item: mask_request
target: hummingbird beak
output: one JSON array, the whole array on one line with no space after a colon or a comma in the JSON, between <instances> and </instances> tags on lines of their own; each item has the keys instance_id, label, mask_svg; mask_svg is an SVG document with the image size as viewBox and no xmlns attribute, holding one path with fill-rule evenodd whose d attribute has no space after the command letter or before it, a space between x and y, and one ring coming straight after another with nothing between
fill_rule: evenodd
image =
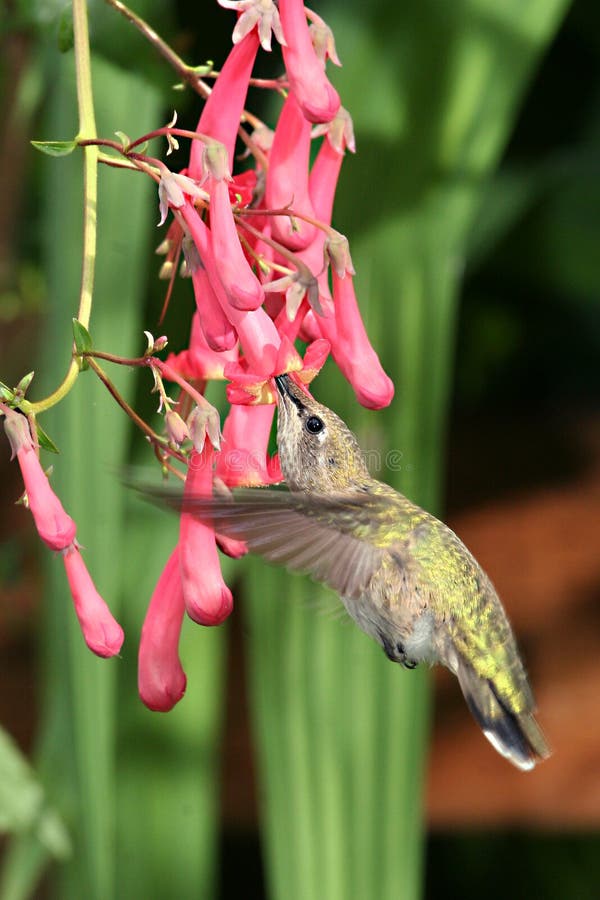
<instances>
[{"instance_id":1,"label":"hummingbird beak","mask_svg":"<svg viewBox=\"0 0 600 900\"><path fill-rule=\"evenodd\" d=\"M289 400L300 410L304 409L305 407L300 398L301 392L299 388L292 382L287 374L276 376L274 378L279 395L284 404Z\"/></svg>"}]
</instances>

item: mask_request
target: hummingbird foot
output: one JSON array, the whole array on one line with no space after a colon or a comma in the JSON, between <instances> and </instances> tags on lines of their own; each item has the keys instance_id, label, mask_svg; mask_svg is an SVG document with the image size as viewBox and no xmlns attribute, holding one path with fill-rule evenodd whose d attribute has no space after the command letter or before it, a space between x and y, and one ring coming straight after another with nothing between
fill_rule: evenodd
<instances>
[{"instance_id":1,"label":"hummingbird foot","mask_svg":"<svg viewBox=\"0 0 600 900\"><path fill-rule=\"evenodd\" d=\"M382 647L388 659L393 662L401 664L405 668L411 670L417 667L419 661L408 657L407 656L404 646L401 642L395 642L390 640L380 631L379 636Z\"/></svg>"}]
</instances>

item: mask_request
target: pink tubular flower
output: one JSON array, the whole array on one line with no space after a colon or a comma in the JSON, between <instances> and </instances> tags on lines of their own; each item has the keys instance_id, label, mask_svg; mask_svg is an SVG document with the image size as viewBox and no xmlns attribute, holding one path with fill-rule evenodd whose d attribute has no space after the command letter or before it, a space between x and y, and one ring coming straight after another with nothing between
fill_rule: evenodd
<instances>
[{"instance_id":1,"label":"pink tubular flower","mask_svg":"<svg viewBox=\"0 0 600 900\"><path fill-rule=\"evenodd\" d=\"M287 46L282 46L283 58L291 89L301 107L304 118L313 123L328 122L334 117L340 107L340 97L328 80L322 63L315 51L305 14L303 0L279 0L279 12L283 31Z\"/></svg>"},{"instance_id":2,"label":"pink tubular flower","mask_svg":"<svg viewBox=\"0 0 600 900\"><path fill-rule=\"evenodd\" d=\"M178 648L185 607L179 567L179 549L175 547L159 579L151 599L142 629L138 660L138 688L140 696L145 705L152 710L167 712L185 695L186 677L179 658Z\"/></svg>"},{"instance_id":3,"label":"pink tubular flower","mask_svg":"<svg viewBox=\"0 0 600 900\"><path fill-rule=\"evenodd\" d=\"M238 540L217 534L216 537L217 546L223 553L231 558L236 559L242 558L244 556L249 552L247 544L244 541Z\"/></svg>"},{"instance_id":4,"label":"pink tubular flower","mask_svg":"<svg viewBox=\"0 0 600 900\"><path fill-rule=\"evenodd\" d=\"M60 501L53 491L38 458L27 420L24 416L2 404L2 411L5 416L4 427L12 449L12 458L17 457L21 470L27 495L27 504L33 516L36 528L40 537L51 550L62 550L71 545L75 538L76 526L74 522L65 511Z\"/></svg>"},{"instance_id":5,"label":"pink tubular flower","mask_svg":"<svg viewBox=\"0 0 600 900\"><path fill-rule=\"evenodd\" d=\"M191 272L198 317L198 321L204 335L207 345L214 351L219 353L231 350L237 345L237 335L225 313L216 295L207 273L204 269L198 268Z\"/></svg>"},{"instance_id":6,"label":"pink tubular flower","mask_svg":"<svg viewBox=\"0 0 600 900\"><path fill-rule=\"evenodd\" d=\"M222 449L217 459L216 474L228 487L245 486L257 486L271 483L271 478L267 467L268 461L268 446L274 411L274 405L248 406L232 405L223 427L223 438Z\"/></svg>"},{"instance_id":7,"label":"pink tubular flower","mask_svg":"<svg viewBox=\"0 0 600 900\"><path fill-rule=\"evenodd\" d=\"M341 278L332 266L332 277L335 312L335 332L331 333L330 320L319 318L318 322L323 334L331 339L332 354L341 371L351 384L358 400L363 406L373 409L383 408L391 402L394 392L393 383L382 367L378 356L369 341L358 307L353 285L353 279L350 273Z\"/></svg>"},{"instance_id":8,"label":"pink tubular flower","mask_svg":"<svg viewBox=\"0 0 600 900\"><path fill-rule=\"evenodd\" d=\"M252 270L243 252L237 232L230 203L228 183L224 180L218 180L211 177L208 182L210 198L210 230L213 254L218 261L218 274L228 299L232 306L243 311L254 310L261 306L264 300L264 291L258 279Z\"/></svg>"},{"instance_id":9,"label":"pink tubular flower","mask_svg":"<svg viewBox=\"0 0 600 900\"><path fill-rule=\"evenodd\" d=\"M228 617L233 607L233 598L222 577L216 545L214 530L197 519L183 508L180 523L179 562L185 607L190 618L202 625L219 625ZM212 470L214 451L210 445L206 445L202 453L192 452L190 459L184 491L184 498L212 494Z\"/></svg>"},{"instance_id":10,"label":"pink tubular flower","mask_svg":"<svg viewBox=\"0 0 600 900\"><path fill-rule=\"evenodd\" d=\"M323 134L324 138L309 175L309 192L316 216L320 221L330 224L332 215L334 198L338 179L346 147L354 154L355 148L353 125L349 113L342 107L330 124L321 126L313 130L313 137Z\"/></svg>"},{"instance_id":11,"label":"pink tubular flower","mask_svg":"<svg viewBox=\"0 0 600 900\"><path fill-rule=\"evenodd\" d=\"M285 208L290 206L292 210L314 218L314 212L308 191L308 172L311 136L309 123L303 116L294 94L289 93L279 116L269 160L269 169L267 175L265 200L268 208L275 209ZM272 221L272 236L292 250L299 250L309 246L315 235L315 227L300 219L295 219L293 225L288 216L275 216Z\"/></svg>"},{"instance_id":12,"label":"pink tubular flower","mask_svg":"<svg viewBox=\"0 0 600 900\"><path fill-rule=\"evenodd\" d=\"M99 657L110 657L119 653L124 639L124 632L112 615L107 605L97 590L86 567L75 541L62 551L63 559L75 609L86 644Z\"/></svg>"},{"instance_id":13,"label":"pink tubular flower","mask_svg":"<svg viewBox=\"0 0 600 900\"><path fill-rule=\"evenodd\" d=\"M220 352L215 351L209 347L201 327L198 311L193 314L189 348L177 354L169 354L165 362L183 377L189 380L205 381L210 380L224 380L224 367L227 363L238 361L238 351L237 344L232 349Z\"/></svg>"},{"instance_id":14,"label":"pink tubular flower","mask_svg":"<svg viewBox=\"0 0 600 900\"><path fill-rule=\"evenodd\" d=\"M271 404L275 403L275 391L271 382L271 376L286 372L296 372L300 380L305 384L310 383L316 376L324 364L330 351L330 343L326 340L320 339L308 346L303 361L287 336L282 335L280 348L277 357L276 364L269 376L265 376L250 370L247 362L244 358L237 364L231 364L225 368L225 373L231 382L227 388L228 399L233 404L248 405Z\"/></svg>"},{"instance_id":15,"label":"pink tubular flower","mask_svg":"<svg viewBox=\"0 0 600 900\"><path fill-rule=\"evenodd\" d=\"M237 132L246 97L249 81L259 45L259 40L256 28L232 48L201 114L196 131L224 144L227 149L229 169L233 169L233 156ZM191 147L189 173L192 178L201 179L204 174L202 161L203 145L200 140L194 140Z\"/></svg>"},{"instance_id":16,"label":"pink tubular flower","mask_svg":"<svg viewBox=\"0 0 600 900\"><path fill-rule=\"evenodd\" d=\"M182 208L181 212L206 270L206 274L224 313L236 331L245 354L255 370L272 374L278 347L280 342L278 333L272 321L263 309L245 312L236 309L229 303L219 279L217 265L212 249L209 230L198 214L192 204L188 203Z\"/></svg>"}]
</instances>

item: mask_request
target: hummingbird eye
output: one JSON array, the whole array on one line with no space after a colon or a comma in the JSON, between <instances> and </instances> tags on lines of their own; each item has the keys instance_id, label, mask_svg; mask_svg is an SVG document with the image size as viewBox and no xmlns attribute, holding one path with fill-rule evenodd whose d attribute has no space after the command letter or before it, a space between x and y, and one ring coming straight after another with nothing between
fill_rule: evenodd
<instances>
[{"instance_id":1,"label":"hummingbird eye","mask_svg":"<svg viewBox=\"0 0 600 900\"><path fill-rule=\"evenodd\" d=\"M319 434L323 430L324 426L323 421L319 418L315 416L309 416L305 423L305 427L308 432L312 435Z\"/></svg>"}]
</instances>

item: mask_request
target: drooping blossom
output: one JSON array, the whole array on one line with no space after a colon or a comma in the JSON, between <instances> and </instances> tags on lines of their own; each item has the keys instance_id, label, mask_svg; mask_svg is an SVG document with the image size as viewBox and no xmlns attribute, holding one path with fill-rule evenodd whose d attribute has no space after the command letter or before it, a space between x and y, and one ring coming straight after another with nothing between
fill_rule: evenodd
<instances>
[{"instance_id":1,"label":"drooping blossom","mask_svg":"<svg viewBox=\"0 0 600 900\"><path fill-rule=\"evenodd\" d=\"M269 158L269 168L266 184L266 205L272 209L280 209L290 207L295 211L314 218L314 213L308 189L308 177L311 136L310 124L303 115L295 95L290 92L280 114ZM306 247L315 237L315 226L299 218L293 220L286 216L274 216L271 224L272 234L283 244L293 250L300 250Z\"/></svg>"},{"instance_id":2,"label":"drooping blossom","mask_svg":"<svg viewBox=\"0 0 600 900\"><path fill-rule=\"evenodd\" d=\"M192 279L199 324L209 348L218 353L226 352L235 348L237 344L237 335L218 298L206 270L199 265L192 272Z\"/></svg>"},{"instance_id":3,"label":"drooping blossom","mask_svg":"<svg viewBox=\"0 0 600 900\"><path fill-rule=\"evenodd\" d=\"M323 63L315 51L304 8L303 0L279 0L279 10L282 27L286 43L282 48L284 62L291 89L297 100L305 118L312 123L329 122L336 114L340 105L339 95L327 78Z\"/></svg>"},{"instance_id":4,"label":"drooping blossom","mask_svg":"<svg viewBox=\"0 0 600 900\"><path fill-rule=\"evenodd\" d=\"M394 395L394 386L392 381L382 368L381 363L369 340L359 311L353 284L353 276L348 274L341 278L333 268L332 274L336 333L331 343L334 358L343 373L351 384L360 403L367 408L379 409L389 405ZM322 320L321 325L323 332L327 333L327 320Z\"/></svg>"},{"instance_id":5,"label":"drooping blossom","mask_svg":"<svg viewBox=\"0 0 600 900\"><path fill-rule=\"evenodd\" d=\"M264 302L264 291L260 282L252 270L243 252L238 235L231 206L228 186L226 181L210 177L208 183L210 198L210 230L213 254L218 262L218 274L230 304L241 311L256 310Z\"/></svg>"},{"instance_id":6,"label":"drooping blossom","mask_svg":"<svg viewBox=\"0 0 600 900\"><path fill-rule=\"evenodd\" d=\"M246 97L249 81L259 45L258 33L255 28L233 47L205 104L196 129L198 133L208 135L213 139L222 143L226 146L230 172L233 168L233 157L236 137ZM191 177L201 180L204 174L202 161L203 153L203 143L199 140L194 140L190 150L189 173Z\"/></svg>"},{"instance_id":7,"label":"drooping blossom","mask_svg":"<svg viewBox=\"0 0 600 900\"><path fill-rule=\"evenodd\" d=\"M228 487L247 486L258 486L272 483L272 473L269 469L268 447L274 412L274 405L243 406L235 404L231 408L224 423L222 447L217 459L216 474Z\"/></svg>"},{"instance_id":8,"label":"drooping blossom","mask_svg":"<svg viewBox=\"0 0 600 900\"><path fill-rule=\"evenodd\" d=\"M324 136L318 153L311 169L309 177L309 193L316 217L328 225L331 221L336 188L346 147L353 153L356 151L354 136L353 125L350 114L341 106L332 122L318 126L312 131L313 137Z\"/></svg>"},{"instance_id":9,"label":"drooping blossom","mask_svg":"<svg viewBox=\"0 0 600 900\"><path fill-rule=\"evenodd\" d=\"M223 579L220 568L214 530L185 509L185 497L212 496L214 451L211 445L205 445L203 452L192 451L190 458L184 491L184 505L180 520L179 555L179 566L185 606L188 616L201 625L220 625L231 613L233 606L233 598Z\"/></svg>"},{"instance_id":10,"label":"drooping blossom","mask_svg":"<svg viewBox=\"0 0 600 900\"><path fill-rule=\"evenodd\" d=\"M179 565L179 548L176 546L163 570L152 596L142 629L138 659L138 688L141 699L148 708L157 711L168 711L183 697L186 687L186 676L180 661L178 650L180 635L185 609Z\"/></svg>"},{"instance_id":11,"label":"drooping blossom","mask_svg":"<svg viewBox=\"0 0 600 900\"><path fill-rule=\"evenodd\" d=\"M52 489L47 476L40 463L27 418L1 403L0 408L5 415L4 428L12 448L12 458L17 458L25 486L28 507L33 516L35 525L40 537L51 550L62 550L71 545L75 538L76 530L75 522L65 511L60 501Z\"/></svg>"},{"instance_id":12,"label":"drooping blossom","mask_svg":"<svg viewBox=\"0 0 600 900\"><path fill-rule=\"evenodd\" d=\"M124 639L124 632L112 615L106 603L98 592L86 567L76 541L62 551L63 559L76 614L87 646L99 657L110 657L119 653Z\"/></svg>"},{"instance_id":13,"label":"drooping blossom","mask_svg":"<svg viewBox=\"0 0 600 900\"><path fill-rule=\"evenodd\" d=\"M235 346L229 350L217 352L209 347L200 324L198 310L193 315L189 346L185 349L176 354L171 352L167 358L166 363L187 380L197 381L224 380L224 368L227 363L237 361L238 357L237 339Z\"/></svg>"}]
</instances>

